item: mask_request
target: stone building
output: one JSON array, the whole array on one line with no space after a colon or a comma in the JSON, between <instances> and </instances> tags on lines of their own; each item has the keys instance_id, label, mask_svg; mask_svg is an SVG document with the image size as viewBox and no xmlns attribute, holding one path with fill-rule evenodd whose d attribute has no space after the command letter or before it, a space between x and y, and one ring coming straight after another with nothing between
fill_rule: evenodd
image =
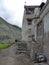
<instances>
[{"instance_id":1,"label":"stone building","mask_svg":"<svg viewBox=\"0 0 49 65\"><path fill-rule=\"evenodd\" d=\"M31 56L32 58L32 55L35 55L35 53L44 53L44 54L46 57L48 61L49 64L49 0L47 0L47 2L46 3L42 2L41 5L37 6L25 6L24 9L23 24L22 25L22 40L26 41L27 43L28 49L30 50ZM31 42L32 38L31 36L33 35L36 40L36 44L33 44L32 46ZM31 52L31 50L32 50L32 51Z\"/></svg>"},{"instance_id":2,"label":"stone building","mask_svg":"<svg viewBox=\"0 0 49 65\"><path fill-rule=\"evenodd\" d=\"M48 63L49 64L49 0L47 0L47 2L45 4L43 3L40 5L40 11L37 9L37 11L35 10L35 16L38 16L39 18L38 19L34 20L34 24L35 24L35 38L36 38L38 45L37 51L36 51L37 53L44 53L46 55ZM36 14L37 13L37 14ZM39 13L39 14L38 13ZM37 14L38 14L38 15Z\"/></svg>"},{"instance_id":3,"label":"stone building","mask_svg":"<svg viewBox=\"0 0 49 65\"><path fill-rule=\"evenodd\" d=\"M16 41L14 40L21 40L21 28L17 27L19 26L12 25L8 23L2 18L0 16L0 43L11 43Z\"/></svg>"},{"instance_id":4,"label":"stone building","mask_svg":"<svg viewBox=\"0 0 49 65\"><path fill-rule=\"evenodd\" d=\"M39 17L35 17L34 11L35 7L37 9L40 7L38 6L26 6L25 4L24 9L24 13L22 26L22 40L27 41L31 40L28 38L30 38L32 34L33 36L35 32L34 31L34 19L38 18Z\"/></svg>"},{"instance_id":5,"label":"stone building","mask_svg":"<svg viewBox=\"0 0 49 65\"><path fill-rule=\"evenodd\" d=\"M34 29L35 31L34 26L34 19L38 18L39 17L35 17L34 13L34 9L40 7L38 6L26 6L25 4L24 9L24 13L22 26L22 40L26 42L27 44L28 49L30 52L31 58L33 54L32 55L33 51L33 46L31 42L32 42L32 35L34 37L35 36L34 32L35 34Z\"/></svg>"}]
</instances>

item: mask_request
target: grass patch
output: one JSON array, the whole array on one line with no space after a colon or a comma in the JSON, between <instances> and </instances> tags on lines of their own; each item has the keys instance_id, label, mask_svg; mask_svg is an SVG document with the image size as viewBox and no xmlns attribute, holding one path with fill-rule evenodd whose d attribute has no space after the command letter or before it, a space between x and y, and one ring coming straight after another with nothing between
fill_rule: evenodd
<instances>
[{"instance_id":1,"label":"grass patch","mask_svg":"<svg viewBox=\"0 0 49 65\"><path fill-rule=\"evenodd\" d=\"M3 43L1 44L0 45L0 50L1 50L5 49L9 47L13 44L15 43L9 43L11 44L7 43Z\"/></svg>"}]
</instances>

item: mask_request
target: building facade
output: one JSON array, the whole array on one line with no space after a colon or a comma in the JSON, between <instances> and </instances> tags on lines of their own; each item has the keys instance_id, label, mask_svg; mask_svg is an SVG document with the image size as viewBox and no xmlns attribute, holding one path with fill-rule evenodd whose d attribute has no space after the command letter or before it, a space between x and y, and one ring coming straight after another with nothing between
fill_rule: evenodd
<instances>
[{"instance_id":1,"label":"building facade","mask_svg":"<svg viewBox=\"0 0 49 65\"><path fill-rule=\"evenodd\" d=\"M34 29L35 31L34 26L34 19L38 18L36 17L35 17L34 13L34 9L40 7L38 6L24 6L24 13L22 26L22 40L26 42L27 44L27 46L30 52L30 56L32 57L33 53L33 49L32 40L32 36L35 37L35 34Z\"/></svg>"},{"instance_id":2,"label":"building facade","mask_svg":"<svg viewBox=\"0 0 49 65\"><path fill-rule=\"evenodd\" d=\"M47 2L46 3L42 2L40 6L25 6L24 11L23 21L22 28L22 40L26 41L28 46L28 50L29 48L31 55L30 53L32 59L32 54L34 57L35 53L43 53L46 57L48 61L48 65L49 63L49 0L47 0ZM31 44L32 36L31 38L32 34L36 40L36 44ZM33 9L32 10L32 8L33 8Z\"/></svg>"},{"instance_id":3,"label":"building facade","mask_svg":"<svg viewBox=\"0 0 49 65\"><path fill-rule=\"evenodd\" d=\"M39 19L38 19L34 21L35 25L35 34L36 32L35 36L38 44L37 53L43 53L47 56L46 57L49 65L49 0L47 0L47 2L46 3L40 11L38 17L39 15ZM42 4L41 3L41 5L42 5ZM37 11L37 13L38 13L38 12ZM37 15L37 14L36 13L36 15Z\"/></svg>"},{"instance_id":4,"label":"building facade","mask_svg":"<svg viewBox=\"0 0 49 65\"><path fill-rule=\"evenodd\" d=\"M34 9L40 6L24 6L24 13L22 26L22 40L27 42L29 44L27 44L30 49L30 44L32 39L32 35L34 35L34 17L35 19L34 14Z\"/></svg>"}]
</instances>

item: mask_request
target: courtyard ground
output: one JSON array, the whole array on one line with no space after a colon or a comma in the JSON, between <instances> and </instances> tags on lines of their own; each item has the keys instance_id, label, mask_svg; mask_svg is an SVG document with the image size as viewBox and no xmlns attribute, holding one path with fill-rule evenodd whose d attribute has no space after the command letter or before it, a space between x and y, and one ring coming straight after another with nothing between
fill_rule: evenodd
<instances>
[{"instance_id":1,"label":"courtyard ground","mask_svg":"<svg viewBox=\"0 0 49 65\"><path fill-rule=\"evenodd\" d=\"M0 65L33 65L33 62L31 62L29 57L25 54L24 53L18 54L16 54L17 45L15 44L12 45L12 46L4 50L0 51Z\"/></svg>"}]
</instances>

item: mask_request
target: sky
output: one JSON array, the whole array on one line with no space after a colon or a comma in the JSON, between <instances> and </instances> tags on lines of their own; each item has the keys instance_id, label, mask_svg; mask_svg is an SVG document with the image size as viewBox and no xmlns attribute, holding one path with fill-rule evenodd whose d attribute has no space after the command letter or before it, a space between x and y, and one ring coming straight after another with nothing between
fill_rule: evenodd
<instances>
[{"instance_id":1,"label":"sky","mask_svg":"<svg viewBox=\"0 0 49 65\"><path fill-rule=\"evenodd\" d=\"M7 22L13 24L14 25L18 25L16 26L22 27L23 16L24 10L24 5L40 5L42 1L43 2L46 2L46 0L0 0L0 17L4 18ZM25 2L26 2L26 3L25 4Z\"/></svg>"}]
</instances>

